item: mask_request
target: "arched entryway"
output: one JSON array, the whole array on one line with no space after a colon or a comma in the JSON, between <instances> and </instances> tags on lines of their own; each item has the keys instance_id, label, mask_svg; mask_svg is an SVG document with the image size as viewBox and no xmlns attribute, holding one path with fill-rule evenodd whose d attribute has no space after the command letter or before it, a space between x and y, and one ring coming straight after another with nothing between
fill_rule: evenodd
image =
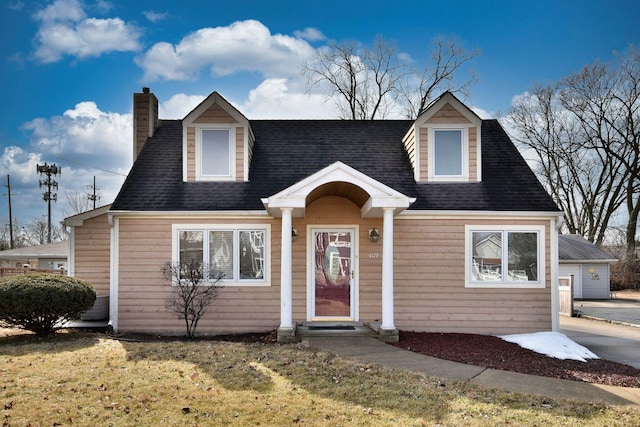
<instances>
[{"instance_id":1,"label":"arched entryway","mask_svg":"<svg viewBox=\"0 0 640 427\"><path fill-rule=\"evenodd\" d=\"M360 218L383 218L382 279L382 320L380 330L384 333L396 333L393 311L393 219L395 215L407 208L415 200L365 175L343 163L337 162L288 188L262 201L268 212L275 217L282 217L281 252L281 319L278 335L279 340L284 341L295 335L295 327L292 316L292 218L297 217L302 218L309 203L326 196L339 196L349 199L360 208ZM324 232L328 240L332 230L312 229L313 238L325 239ZM352 233L345 229L336 233ZM340 255L339 251L335 258L339 261ZM343 275L342 280L347 280ZM348 238L343 235L342 239Z\"/></svg>"}]
</instances>

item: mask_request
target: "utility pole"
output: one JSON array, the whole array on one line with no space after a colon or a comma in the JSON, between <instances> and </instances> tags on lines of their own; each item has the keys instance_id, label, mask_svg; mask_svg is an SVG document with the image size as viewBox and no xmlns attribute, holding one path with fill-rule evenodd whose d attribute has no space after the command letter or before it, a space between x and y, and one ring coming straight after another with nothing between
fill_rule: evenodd
<instances>
[{"instance_id":1,"label":"utility pole","mask_svg":"<svg viewBox=\"0 0 640 427\"><path fill-rule=\"evenodd\" d=\"M88 200L93 201L93 208L95 211L96 207L96 201L100 199L100 195L96 195L96 190L100 190L96 186L96 178L97 177L93 176L93 186L88 186L93 189L93 194L88 194L87 196Z\"/></svg>"},{"instance_id":2,"label":"utility pole","mask_svg":"<svg viewBox=\"0 0 640 427\"><path fill-rule=\"evenodd\" d=\"M6 186L8 190L8 197L9 219L9 223L10 243L10 249L14 249L13 223L12 222L12 208L11 191L10 176L8 173L7 178L7 184Z\"/></svg>"},{"instance_id":3,"label":"utility pole","mask_svg":"<svg viewBox=\"0 0 640 427\"><path fill-rule=\"evenodd\" d=\"M45 187L46 190L43 194L43 200L48 203L48 235L47 242L51 244L51 230L52 226L51 219L51 200L57 201L57 193L52 194L52 188L56 190L58 189L58 182L52 179L52 175L58 177L61 173L61 167L54 164L48 165L45 161L44 165L37 165L37 172L42 175L46 175L46 179L40 179L39 184L40 188Z\"/></svg>"}]
</instances>

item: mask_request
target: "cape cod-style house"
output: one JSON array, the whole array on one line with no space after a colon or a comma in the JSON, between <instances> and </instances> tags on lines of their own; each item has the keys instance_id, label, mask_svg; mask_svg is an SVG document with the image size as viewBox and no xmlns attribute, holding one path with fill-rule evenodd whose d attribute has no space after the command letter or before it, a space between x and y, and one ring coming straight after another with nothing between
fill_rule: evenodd
<instances>
[{"instance_id":1,"label":"cape cod-style house","mask_svg":"<svg viewBox=\"0 0 640 427\"><path fill-rule=\"evenodd\" d=\"M557 232L562 215L496 120L483 120L449 92L442 94L415 120L253 120L245 116L215 91L182 120L159 120L157 98L146 88L134 95L134 165L112 205L66 219L71 231L69 273L91 281L100 293L110 295L110 324L115 330L181 335L184 324L165 308L173 286L165 282L160 268L168 261L193 260L206 264L212 275L222 272L224 287L197 328L200 334L219 334L276 330L280 341L294 340L297 329L311 325L368 325L386 340L397 339L398 330L503 334L558 329L557 304L558 251Z\"/></svg>"}]
</instances>

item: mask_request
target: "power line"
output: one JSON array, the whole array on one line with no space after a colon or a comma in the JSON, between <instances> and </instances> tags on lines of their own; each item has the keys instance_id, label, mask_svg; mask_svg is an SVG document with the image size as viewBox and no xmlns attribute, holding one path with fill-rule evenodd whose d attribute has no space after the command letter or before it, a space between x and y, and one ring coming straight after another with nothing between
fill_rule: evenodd
<instances>
[{"instance_id":1,"label":"power line","mask_svg":"<svg viewBox=\"0 0 640 427\"><path fill-rule=\"evenodd\" d=\"M69 163L75 164L77 165L95 169L105 172L126 177L127 177L127 175L114 171L111 170L98 167L84 163L75 161L68 159L57 157L53 157L56 158L62 161Z\"/></svg>"}]
</instances>

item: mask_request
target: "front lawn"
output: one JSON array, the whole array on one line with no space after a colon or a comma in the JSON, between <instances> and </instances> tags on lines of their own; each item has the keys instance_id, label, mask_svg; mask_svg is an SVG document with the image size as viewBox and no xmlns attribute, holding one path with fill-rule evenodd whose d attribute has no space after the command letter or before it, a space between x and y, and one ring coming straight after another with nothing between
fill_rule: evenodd
<instances>
[{"instance_id":1,"label":"front lawn","mask_svg":"<svg viewBox=\"0 0 640 427\"><path fill-rule=\"evenodd\" d=\"M117 341L96 333L65 332L46 339L24 334L0 337L0 404L3 426L102 425L156 426L161 425L404 425L408 426L581 425L638 425L640 410L625 407L552 401L548 399L479 388L468 384L440 380L402 371L396 371L361 364L310 349L305 343L285 345L272 343L250 344L214 341L145 343Z\"/></svg>"}]
</instances>

